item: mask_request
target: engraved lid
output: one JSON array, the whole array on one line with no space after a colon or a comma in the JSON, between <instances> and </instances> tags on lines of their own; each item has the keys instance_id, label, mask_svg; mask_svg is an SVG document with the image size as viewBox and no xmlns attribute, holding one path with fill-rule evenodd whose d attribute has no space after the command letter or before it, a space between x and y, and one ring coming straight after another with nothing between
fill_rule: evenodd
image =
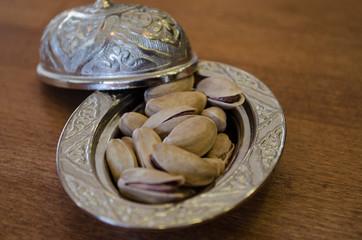
<instances>
[{"instance_id":1,"label":"engraved lid","mask_svg":"<svg viewBox=\"0 0 362 240\"><path fill-rule=\"evenodd\" d=\"M139 5L121 4L115 4L105 0L98 0L92 5L79 7L68 10L56 16L47 26L41 39L40 54L40 62L37 67L37 72L45 83L60 87L80 89L100 90L123 89L149 86L182 78L191 74L195 71L198 59L196 55L191 49L188 39L183 29L171 16L157 9Z\"/></svg>"}]
</instances>

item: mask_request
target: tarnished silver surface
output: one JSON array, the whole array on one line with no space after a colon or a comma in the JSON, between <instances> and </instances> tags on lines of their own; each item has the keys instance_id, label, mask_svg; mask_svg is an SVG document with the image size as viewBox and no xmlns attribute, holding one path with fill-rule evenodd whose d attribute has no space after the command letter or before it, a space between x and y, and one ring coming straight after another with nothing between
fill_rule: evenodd
<instances>
[{"instance_id":1,"label":"tarnished silver surface","mask_svg":"<svg viewBox=\"0 0 362 240\"><path fill-rule=\"evenodd\" d=\"M37 67L37 71L43 81L52 85L69 88L103 90L133 88L154 85L158 83L170 81L184 77L194 72L198 60L196 54L192 51L187 37L181 26L169 15L159 10L141 5L121 4L114 4L106 0L97 0L95 4L71 9L61 13L52 20L46 28L41 39L40 54L40 62Z\"/></svg>"},{"instance_id":2,"label":"tarnished silver surface","mask_svg":"<svg viewBox=\"0 0 362 240\"><path fill-rule=\"evenodd\" d=\"M281 108L277 100L269 89L259 80L253 76L237 68L224 64L206 61L201 61L198 66L198 74L204 76L218 76L230 78L242 88L246 100L243 105L233 109L229 117L233 120L233 132L237 141L232 163L221 177L217 179L215 184L195 196L181 202L153 205L141 204L122 198L112 182L104 158L106 144L117 132L117 121L123 112L136 110L143 100L142 92L134 93L124 97L117 97L103 93L95 92L82 103L70 118L63 131L58 144L57 155L57 167L60 180L64 188L71 198L79 207L103 221L114 225L131 228L152 229L158 229L182 227L205 221L230 210L245 200L259 188L274 168L283 150L286 132L285 119Z\"/></svg>"}]
</instances>

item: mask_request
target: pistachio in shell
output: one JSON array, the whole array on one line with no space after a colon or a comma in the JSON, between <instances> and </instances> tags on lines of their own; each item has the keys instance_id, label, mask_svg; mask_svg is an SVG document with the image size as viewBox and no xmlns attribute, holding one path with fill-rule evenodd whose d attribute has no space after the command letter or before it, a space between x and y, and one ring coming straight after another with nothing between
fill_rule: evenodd
<instances>
[{"instance_id":1,"label":"pistachio in shell","mask_svg":"<svg viewBox=\"0 0 362 240\"><path fill-rule=\"evenodd\" d=\"M126 169L138 167L138 162L133 150L122 140L120 139L113 139L108 143L106 151L106 157L107 163L110 169L113 179L117 181L121 173Z\"/></svg>"},{"instance_id":2,"label":"pistachio in shell","mask_svg":"<svg viewBox=\"0 0 362 240\"><path fill-rule=\"evenodd\" d=\"M151 157L152 162L156 168L167 172L171 174L184 176L186 181L185 185L190 186L204 186L210 184L216 177L218 173L217 169L212 165L197 155L174 145L163 143L159 143L154 145L154 150Z\"/></svg>"},{"instance_id":3,"label":"pistachio in shell","mask_svg":"<svg viewBox=\"0 0 362 240\"><path fill-rule=\"evenodd\" d=\"M140 128L143 124L148 118L144 115L140 113L136 112L126 112L128 113L124 113L120 119L118 125L120 130L124 135L128 136L132 136L133 131L138 128Z\"/></svg>"},{"instance_id":4,"label":"pistachio in shell","mask_svg":"<svg viewBox=\"0 0 362 240\"><path fill-rule=\"evenodd\" d=\"M176 92L172 93L156 98L151 99L146 103L145 112L148 117L164 109L171 107L183 105L187 105L193 107L197 109L197 114L201 113L201 111L205 108L207 101L206 95L200 92L188 91L182 92Z\"/></svg>"},{"instance_id":5,"label":"pistachio in shell","mask_svg":"<svg viewBox=\"0 0 362 240\"><path fill-rule=\"evenodd\" d=\"M224 172L225 168L225 162L218 158L204 158L202 159L206 161L217 169L217 176L221 175Z\"/></svg>"},{"instance_id":6,"label":"pistachio in shell","mask_svg":"<svg viewBox=\"0 0 362 240\"><path fill-rule=\"evenodd\" d=\"M199 82L196 88L196 91L204 93L207 97L208 101L211 105L220 107L224 109L231 109L237 106L242 104L245 100L244 96L242 94L242 90L237 84L230 80L226 78L216 77L210 77L204 79Z\"/></svg>"},{"instance_id":7,"label":"pistachio in shell","mask_svg":"<svg viewBox=\"0 0 362 240\"><path fill-rule=\"evenodd\" d=\"M175 201L178 201L190 196L196 192L192 189L182 188L181 187L185 182L185 178L180 175L172 175L165 172L153 169L139 168L134 168L126 170L122 173L117 183L119 189L122 194L127 197L133 200L145 203L149 203L153 204L164 203Z\"/></svg>"},{"instance_id":8,"label":"pistachio in shell","mask_svg":"<svg viewBox=\"0 0 362 240\"><path fill-rule=\"evenodd\" d=\"M136 150L134 145L134 141L133 141L132 137L126 136L124 136L120 139L123 141L135 152Z\"/></svg>"},{"instance_id":9,"label":"pistachio in shell","mask_svg":"<svg viewBox=\"0 0 362 240\"><path fill-rule=\"evenodd\" d=\"M133 132L133 136L132 137L135 145L136 151L137 156L141 166L145 168L154 168L151 162L150 157L153 150L153 146L157 143L163 142L159 136L155 131L150 128L146 127L142 127L137 129L136 128Z\"/></svg>"},{"instance_id":10,"label":"pistachio in shell","mask_svg":"<svg viewBox=\"0 0 362 240\"><path fill-rule=\"evenodd\" d=\"M204 116L208 117L214 121L217 127L219 133L220 132L224 132L227 125L227 118L226 114L223 109L222 109L218 107L210 107L205 109L204 109L201 114L203 116Z\"/></svg>"},{"instance_id":11,"label":"pistachio in shell","mask_svg":"<svg viewBox=\"0 0 362 240\"><path fill-rule=\"evenodd\" d=\"M179 80L170 82L165 84L162 84L157 86L151 87L146 90L144 94L144 98L146 102L153 98L161 97L161 96L174 92L186 91L190 91L193 89L194 81L194 77L195 76L191 75L190 76L183 78Z\"/></svg>"},{"instance_id":12,"label":"pistachio in shell","mask_svg":"<svg viewBox=\"0 0 362 240\"><path fill-rule=\"evenodd\" d=\"M180 105L182 106L178 106L167 108L158 112L153 115L144 123L143 127L148 127L154 129L157 134L162 138L165 138L172 130L172 129L185 120L195 116L197 109L190 106L184 105Z\"/></svg>"},{"instance_id":13,"label":"pistachio in shell","mask_svg":"<svg viewBox=\"0 0 362 240\"><path fill-rule=\"evenodd\" d=\"M224 133L219 133L216 137L215 142L214 144L210 150L206 155L206 157L211 158L218 158L222 159L225 164L228 161L232 154L235 147L235 146L231 141L228 136Z\"/></svg>"},{"instance_id":14,"label":"pistachio in shell","mask_svg":"<svg viewBox=\"0 0 362 240\"><path fill-rule=\"evenodd\" d=\"M196 116L186 120L175 127L170 133L163 141L164 143L173 144L193 153L199 156L201 156L208 152L214 144L217 133L217 128L215 124L212 120L207 117L201 116Z\"/></svg>"}]
</instances>

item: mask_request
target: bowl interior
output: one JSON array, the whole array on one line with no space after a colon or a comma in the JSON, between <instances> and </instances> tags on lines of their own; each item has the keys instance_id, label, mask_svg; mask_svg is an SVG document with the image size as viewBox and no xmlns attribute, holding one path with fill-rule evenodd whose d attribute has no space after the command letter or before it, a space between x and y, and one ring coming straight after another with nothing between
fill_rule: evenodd
<instances>
[{"instance_id":1,"label":"bowl interior","mask_svg":"<svg viewBox=\"0 0 362 240\"><path fill-rule=\"evenodd\" d=\"M99 127L98 132L95 136L99 138L93 142L97 143L95 154L95 165L96 173L101 183L107 190L119 195L119 197L126 199L118 192L117 185L111 175L105 156L106 147L109 141L113 138L120 138L123 136L118 127L118 122L120 118L124 113L132 111L143 113L143 111L145 104L142 91L138 91L122 97L116 100L114 105L111 107L102 120L102 125ZM247 100L243 105L231 110L225 110L227 117L227 126L225 132L229 137L231 141L235 144L235 148L231 158L225 167L226 171L221 175L210 185L197 189L197 194L190 198L194 197L201 193L208 191L221 183L237 169L246 155L253 138L253 132L252 128L254 121L253 116L249 114L251 108Z\"/></svg>"}]
</instances>

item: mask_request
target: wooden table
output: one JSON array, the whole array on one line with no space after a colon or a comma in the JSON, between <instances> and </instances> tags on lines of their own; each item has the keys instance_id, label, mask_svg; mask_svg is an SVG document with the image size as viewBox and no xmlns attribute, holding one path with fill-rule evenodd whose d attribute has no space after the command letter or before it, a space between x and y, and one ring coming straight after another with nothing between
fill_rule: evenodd
<instances>
[{"instance_id":1,"label":"wooden table","mask_svg":"<svg viewBox=\"0 0 362 240\"><path fill-rule=\"evenodd\" d=\"M149 1L141 0L136 2L164 10L176 19L185 29L194 49L200 58L227 63L248 71L259 78L271 89L282 105L287 123L287 138L284 152L272 176L257 194L244 204L215 220L188 228L163 232L129 230L110 226L90 216L77 207L63 190L56 171L55 156L58 138L68 118L75 109L91 92L61 89L45 85L38 81L35 69L39 59L38 51L40 38L47 23L57 14L71 7L88 4L93 1L79 0L40 1L13 0L0 2L0 217L0 239L362 239L362 74L362 1L347 1L308 0L295 1L281 0L244 1L234 0L217 1L197 0L170 1L160 0ZM123 3L134 3L128 0Z\"/></svg>"}]
</instances>

